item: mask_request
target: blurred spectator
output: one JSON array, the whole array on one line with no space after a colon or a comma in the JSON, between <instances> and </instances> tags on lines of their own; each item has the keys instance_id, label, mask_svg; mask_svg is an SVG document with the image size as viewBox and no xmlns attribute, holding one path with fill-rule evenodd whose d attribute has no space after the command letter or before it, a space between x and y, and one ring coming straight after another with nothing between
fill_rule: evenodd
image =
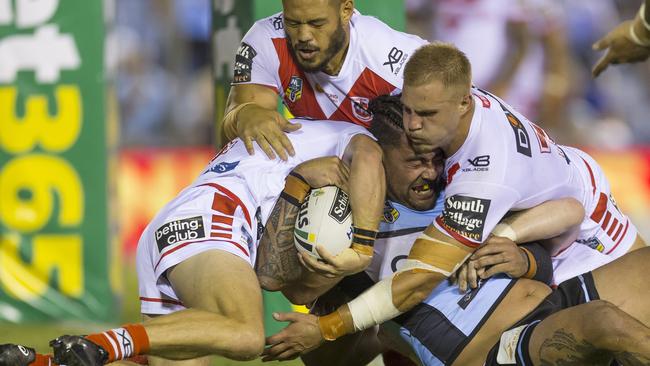
<instances>
[{"instance_id":1,"label":"blurred spectator","mask_svg":"<svg viewBox=\"0 0 650 366\"><path fill-rule=\"evenodd\" d=\"M564 125L564 108L569 89L568 77L569 69L568 52L562 12L555 0L439 0L436 6L429 37L453 43L465 52L473 65L473 78L476 85L499 95L532 120L549 129L556 129Z\"/></svg>"},{"instance_id":2,"label":"blurred spectator","mask_svg":"<svg viewBox=\"0 0 650 366\"><path fill-rule=\"evenodd\" d=\"M478 86L496 93L550 132L561 143L617 148L650 141L650 129L647 122L650 106L647 101L650 97L650 62L643 65L621 65L593 80L589 72L600 56L590 46L622 20L633 18L642 1L620 0L441 0L433 2L426 0L406 0L409 17L407 30L430 40L436 39L453 42L468 54L474 68L474 81Z\"/></svg>"},{"instance_id":3,"label":"blurred spectator","mask_svg":"<svg viewBox=\"0 0 650 366\"><path fill-rule=\"evenodd\" d=\"M119 105L123 146L151 146L206 145L213 141L213 110L212 83L209 46L211 23L211 5L209 0L115 0L115 25L108 37L107 48L109 67L113 66L115 82Z\"/></svg>"}]
</instances>

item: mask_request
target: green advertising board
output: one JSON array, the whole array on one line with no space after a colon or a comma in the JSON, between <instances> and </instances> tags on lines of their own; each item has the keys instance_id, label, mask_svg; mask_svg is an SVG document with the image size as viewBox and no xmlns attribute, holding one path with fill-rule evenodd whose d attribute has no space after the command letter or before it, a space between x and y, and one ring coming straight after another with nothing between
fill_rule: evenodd
<instances>
[{"instance_id":1,"label":"green advertising board","mask_svg":"<svg viewBox=\"0 0 650 366\"><path fill-rule=\"evenodd\" d=\"M102 1L72 0L18 0L0 2L0 320L14 322L78 319L109 320L114 313L112 292L109 283L110 253L107 228L107 168L106 97L104 67L104 22Z\"/></svg>"}]
</instances>

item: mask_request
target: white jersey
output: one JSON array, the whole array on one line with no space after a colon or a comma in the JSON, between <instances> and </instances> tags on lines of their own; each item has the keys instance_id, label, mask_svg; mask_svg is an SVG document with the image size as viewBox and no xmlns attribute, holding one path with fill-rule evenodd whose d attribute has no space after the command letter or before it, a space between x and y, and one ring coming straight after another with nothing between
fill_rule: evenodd
<instances>
[{"instance_id":1,"label":"white jersey","mask_svg":"<svg viewBox=\"0 0 650 366\"><path fill-rule=\"evenodd\" d=\"M549 200L571 197L582 203L586 212L579 236L578 241L615 258L625 253L636 239L636 230L628 218L619 211L611 197L609 184L595 161L585 153L576 149L555 144L543 130L529 121L499 99L479 89L473 89L475 108L467 138L458 151L447 159L445 168L447 179L444 212L433 221L438 229L462 243L471 247L479 246L507 212L527 209Z\"/></svg>"},{"instance_id":2,"label":"white jersey","mask_svg":"<svg viewBox=\"0 0 650 366\"><path fill-rule=\"evenodd\" d=\"M293 116L320 119L349 121L367 127L372 119L367 109L370 100L381 95L394 93L402 88L403 80L403 68L409 56L419 47L427 42L419 37L396 31L374 17L362 15L356 10L350 20L350 44L341 69L337 75L333 76L320 72L303 72L291 55L285 34L282 13L258 20L244 37L236 55L233 84L256 84L268 86L278 93Z\"/></svg>"},{"instance_id":3,"label":"white jersey","mask_svg":"<svg viewBox=\"0 0 650 366\"><path fill-rule=\"evenodd\" d=\"M160 210L144 231L138 244L137 255L137 264L142 314L164 314L184 308L178 297L165 276L167 269L201 252L216 249L226 251L243 259L254 266L258 242L264 225L285 184L285 178L295 166L307 160L327 156L342 156L352 137L359 134L371 136L364 128L347 122L300 121L303 128L287 135L294 147L296 154L285 161L267 158L263 151L257 147L254 156L248 154L242 141L237 138L225 146L212 160L201 175L187 188Z\"/></svg>"}]
</instances>

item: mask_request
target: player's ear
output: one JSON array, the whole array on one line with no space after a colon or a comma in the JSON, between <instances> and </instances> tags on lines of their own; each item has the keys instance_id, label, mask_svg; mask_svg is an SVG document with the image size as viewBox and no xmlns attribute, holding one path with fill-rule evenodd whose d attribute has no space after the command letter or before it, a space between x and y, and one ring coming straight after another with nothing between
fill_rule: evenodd
<instances>
[{"instance_id":1,"label":"player's ear","mask_svg":"<svg viewBox=\"0 0 650 366\"><path fill-rule=\"evenodd\" d=\"M459 110L461 115L465 113L470 109L471 105L472 97L470 93L467 93L462 97L461 102L459 105Z\"/></svg>"},{"instance_id":2,"label":"player's ear","mask_svg":"<svg viewBox=\"0 0 650 366\"><path fill-rule=\"evenodd\" d=\"M351 18L354 11L354 0L338 0L341 1L340 6L340 15L342 23L346 23L349 22L350 18Z\"/></svg>"}]
</instances>

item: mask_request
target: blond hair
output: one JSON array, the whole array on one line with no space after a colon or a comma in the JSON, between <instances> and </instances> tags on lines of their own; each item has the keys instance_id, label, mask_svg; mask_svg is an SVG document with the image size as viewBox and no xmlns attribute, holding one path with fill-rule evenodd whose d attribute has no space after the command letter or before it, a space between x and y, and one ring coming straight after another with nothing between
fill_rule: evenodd
<instances>
[{"instance_id":1,"label":"blond hair","mask_svg":"<svg viewBox=\"0 0 650 366\"><path fill-rule=\"evenodd\" d=\"M423 46L415 51L406 64L404 71L404 85L419 86L429 83L434 80L438 80L442 83L444 87L465 86L469 89L471 85L471 65L466 55L451 43L435 42Z\"/></svg>"}]
</instances>

